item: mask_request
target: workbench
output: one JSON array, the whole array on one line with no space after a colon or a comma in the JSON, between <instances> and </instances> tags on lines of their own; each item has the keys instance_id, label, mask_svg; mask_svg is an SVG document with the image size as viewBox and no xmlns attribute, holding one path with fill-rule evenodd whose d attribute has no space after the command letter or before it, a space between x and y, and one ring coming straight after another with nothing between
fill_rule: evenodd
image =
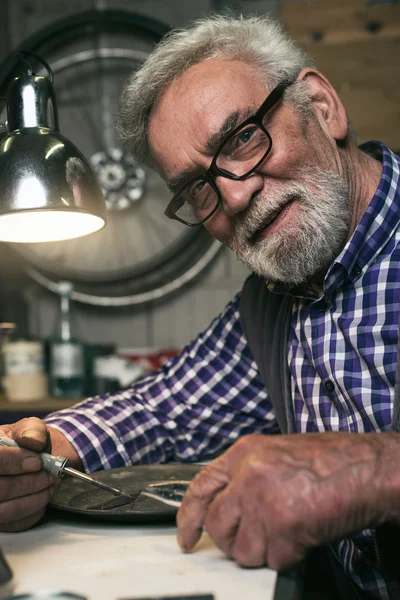
<instances>
[{"instance_id":1,"label":"workbench","mask_svg":"<svg viewBox=\"0 0 400 600\"><path fill-rule=\"evenodd\" d=\"M176 527L172 525L140 525L90 522L80 519L75 520L50 517L36 528L20 533L1 533L1 547L14 575L12 593L17 594L37 592L42 589L67 591L83 596L89 600L109 600L153 598L212 594L215 600L274 600L277 573L266 568L254 569L244 569L225 557L216 547L205 532L193 552L187 555L181 552L176 541Z\"/></svg>"}]
</instances>

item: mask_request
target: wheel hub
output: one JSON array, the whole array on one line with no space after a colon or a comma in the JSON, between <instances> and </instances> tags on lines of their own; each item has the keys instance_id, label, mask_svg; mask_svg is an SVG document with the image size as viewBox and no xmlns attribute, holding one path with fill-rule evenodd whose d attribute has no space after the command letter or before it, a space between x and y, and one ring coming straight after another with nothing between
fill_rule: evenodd
<instances>
[{"instance_id":1,"label":"wheel hub","mask_svg":"<svg viewBox=\"0 0 400 600\"><path fill-rule=\"evenodd\" d=\"M125 154L119 148L112 148L105 151L100 151L96 153L91 157L90 162L95 173L98 179L103 192L108 210L115 210L119 211L128 209L138 201L143 195L145 188L146 175L144 171L133 158Z\"/></svg>"}]
</instances>

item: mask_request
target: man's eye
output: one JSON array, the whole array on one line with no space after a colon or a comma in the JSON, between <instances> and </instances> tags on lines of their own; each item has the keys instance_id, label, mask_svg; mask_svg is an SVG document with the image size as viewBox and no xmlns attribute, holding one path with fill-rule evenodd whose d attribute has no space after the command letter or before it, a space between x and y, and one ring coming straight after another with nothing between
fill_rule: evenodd
<instances>
[{"instance_id":1,"label":"man's eye","mask_svg":"<svg viewBox=\"0 0 400 600\"><path fill-rule=\"evenodd\" d=\"M194 197L198 196L204 189L205 186L207 185L205 181L199 181L192 185L190 192L191 196Z\"/></svg>"},{"instance_id":2,"label":"man's eye","mask_svg":"<svg viewBox=\"0 0 400 600\"><path fill-rule=\"evenodd\" d=\"M237 148L244 144L248 143L254 134L255 130L253 129L248 129L241 132L237 135L236 144Z\"/></svg>"},{"instance_id":3,"label":"man's eye","mask_svg":"<svg viewBox=\"0 0 400 600\"><path fill-rule=\"evenodd\" d=\"M191 184L187 190L187 196L184 200L195 208L195 210L207 210L211 202L211 206L215 200L215 195L214 191L212 187L207 181L200 179L201 180L194 181L192 185Z\"/></svg>"},{"instance_id":4,"label":"man's eye","mask_svg":"<svg viewBox=\"0 0 400 600\"><path fill-rule=\"evenodd\" d=\"M238 132L227 141L221 151L221 154L228 157L234 157L240 154L245 151L246 152L258 143L259 131L257 127L250 127L250 126Z\"/></svg>"}]
</instances>

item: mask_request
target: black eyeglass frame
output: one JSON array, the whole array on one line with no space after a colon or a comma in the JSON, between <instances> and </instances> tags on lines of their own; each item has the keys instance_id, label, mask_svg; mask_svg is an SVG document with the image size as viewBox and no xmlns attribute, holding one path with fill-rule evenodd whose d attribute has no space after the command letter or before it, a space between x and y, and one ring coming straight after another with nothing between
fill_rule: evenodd
<instances>
[{"instance_id":1,"label":"black eyeglass frame","mask_svg":"<svg viewBox=\"0 0 400 600\"><path fill-rule=\"evenodd\" d=\"M222 196L216 184L215 180L218 175L232 180L239 181L244 180L252 174L263 163L270 152L272 147L272 139L269 133L263 124L263 120L266 114L281 100L286 89L296 81L291 80L279 83L270 93L256 112L256 113L244 121L239 125L222 141L217 150L208 169L201 175L195 177L183 185L175 194L164 211L164 215L171 219L176 220L190 227L195 227L201 225L215 214L222 202ZM219 168L216 164L220 153L222 149L227 143L233 137L243 128L250 124L255 124L262 130L269 140L269 146L262 158L247 172L241 175L236 175L224 169ZM183 190L197 180L204 180L213 188L218 198L214 209L205 217L200 221L196 223L191 223L181 218L174 212L177 199Z\"/></svg>"}]
</instances>

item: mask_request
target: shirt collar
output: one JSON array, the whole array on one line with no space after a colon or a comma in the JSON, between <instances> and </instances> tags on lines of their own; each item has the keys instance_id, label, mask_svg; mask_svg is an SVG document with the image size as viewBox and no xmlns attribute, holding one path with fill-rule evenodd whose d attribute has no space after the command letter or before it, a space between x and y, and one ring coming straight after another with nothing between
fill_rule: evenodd
<instances>
[{"instance_id":1,"label":"shirt collar","mask_svg":"<svg viewBox=\"0 0 400 600\"><path fill-rule=\"evenodd\" d=\"M336 259L327 274L326 281L326 289L334 284L334 276L331 281L331 273L334 274L336 265L341 266L349 278L357 278L376 258L398 228L400 220L400 163L399 158L380 142L369 142L359 147L364 151L372 154L380 151L382 158L382 174L377 188L362 218L345 247Z\"/></svg>"},{"instance_id":2,"label":"shirt collar","mask_svg":"<svg viewBox=\"0 0 400 600\"><path fill-rule=\"evenodd\" d=\"M369 142L361 145L360 149L375 156L380 156L383 164L382 172L379 184L370 203L357 227L344 248L332 264L326 275L324 285L325 294L330 292L342 283L345 276L357 278L361 273L376 257L397 229L400 221L400 159L380 142ZM278 283L267 282L268 288L275 293L288 293L293 296L314 299L319 298L323 292L319 285L313 284L303 284L299 286L289 286Z\"/></svg>"}]
</instances>

